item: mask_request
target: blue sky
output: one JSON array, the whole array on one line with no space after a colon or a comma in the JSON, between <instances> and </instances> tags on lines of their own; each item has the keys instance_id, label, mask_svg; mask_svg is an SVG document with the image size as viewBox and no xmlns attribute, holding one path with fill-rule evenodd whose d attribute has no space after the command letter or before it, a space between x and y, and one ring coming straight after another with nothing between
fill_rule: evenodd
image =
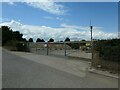
<instances>
[{"instance_id":1,"label":"blue sky","mask_svg":"<svg viewBox=\"0 0 120 90\"><path fill-rule=\"evenodd\" d=\"M67 28L71 26L78 27L89 27L90 21L91 18L92 24L93 26L98 29L98 28L102 31L100 32L111 33L117 33L118 31L118 3L116 2L61 2L45 3L29 3L31 2L23 3L19 2L15 3L4 3L3 1L2 6L2 19L3 19L2 23L9 22L11 22L11 20L14 20L14 22L18 22L23 25L39 26L43 26L52 28L56 29L57 28L63 28L61 27ZM75 29L74 27L75 30L79 31L79 28ZM70 36L71 35L67 36L70 37ZM39 36L38 34L37 36Z\"/></svg>"}]
</instances>

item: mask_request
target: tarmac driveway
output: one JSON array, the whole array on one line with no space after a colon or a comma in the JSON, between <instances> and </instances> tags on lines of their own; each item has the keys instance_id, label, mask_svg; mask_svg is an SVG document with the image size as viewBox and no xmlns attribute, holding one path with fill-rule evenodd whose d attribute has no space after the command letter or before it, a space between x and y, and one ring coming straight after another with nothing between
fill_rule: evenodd
<instances>
[{"instance_id":1,"label":"tarmac driveway","mask_svg":"<svg viewBox=\"0 0 120 90\"><path fill-rule=\"evenodd\" d=\"M103 76L87 72L88 62L84 61L72 60L61 58L46 56L33 54L29 53L17 52L10 52L5 50L4 49L2 53L3 55L3 60L2 64L3 68L2 73L3 74L2 81L2 87L5 88L117 88L118 86L118 80L113 78Z\"/></svg>"}]
</instances>

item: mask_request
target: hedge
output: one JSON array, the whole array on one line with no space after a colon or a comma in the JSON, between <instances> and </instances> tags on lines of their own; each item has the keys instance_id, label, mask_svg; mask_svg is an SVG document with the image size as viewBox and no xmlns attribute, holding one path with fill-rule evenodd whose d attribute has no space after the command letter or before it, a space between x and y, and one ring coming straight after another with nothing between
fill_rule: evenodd
<instances>
[{"instance_id":1,"label":"hedge","mask_svg":"<svg viewBox=\"0 0 120 90\"><path fill-rule=\"evenodd\" d=\"M120 62L120 39L111 39L109 40L99 40L95 42L94 43L94 51L98 51L99 53L99 57L103 60L112 61L116 62Z\"/></svg>"}]
</instances>

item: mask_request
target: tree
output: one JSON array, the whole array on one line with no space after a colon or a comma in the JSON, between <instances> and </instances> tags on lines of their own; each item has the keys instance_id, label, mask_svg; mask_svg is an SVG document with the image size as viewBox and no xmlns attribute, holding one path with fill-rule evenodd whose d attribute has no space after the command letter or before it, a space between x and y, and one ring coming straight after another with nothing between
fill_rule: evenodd
<instances>
[{"instance_id":1,"label":"tree","mask_svg":"<svg viewBox=\"0 0 120 90\"><path fill-rule=\"evenodd\" d=\"M3 45L8 41L12 40L12 35L13 37L12 33L12 29L9 28L11 27L5 26L1 26L2 32L2 45Z\"/></svg>"},{"instance_id":2,"label":"tree","mask_svg":"<svg viewBox=\"0 0 120 90\"><path fill-rule=\"evenodd\" d=\"M41 42L45 42L43 38L41 41Z\"/></svg>"},{"instance_id":3,"label":"tree","mask_svg":"<svg viewBox=\"0 0 120 90\"><path fill-rule=\"evenodd\" d=\"M24 40L22 38L23 34L19 34L21 33L19 31L15 31L11 34L13 34L13 41L15 39L19 41L20 41Z\"/></svg>"},{"instance_id":4,"label":"tree","mask_svg":"<svg viewBox=\"0 0 120 90\"><path fill-rule=\"evenodd\" d=\"M13 30L9 28L11 27L5 26L1 26L1 28L0 28L2 31L2 45L6 45L4 44L11 41L15 41L13 42L18 41L24 41L26 40L22 38L23 34L22 34L18 31L11 31Z\"/></svg>"},{"instance_id":5,"label":"tree","mask_svg":"<svg viewBox=\"0 0 120 90\"><path fill-rule=\"evenodd\" d=\"M69 41L71 40L67 37L65 40L65 42Z\"/></svg>"},{"instance_id":6,"label":"tree","mask_svg":"<svg viewBox=\"0 0 120 90\"><path fill-rule=\"evenodd\" d=\"M27 42L26 38L23 38L22 41Z\"/></svg>"},{"instance_id":7,"label":"tree","mask_svg":"<svg viewBox=\"0 0 120 90\"><path fill-rule=\"evenodd\" d=\"M50 38L48 42L54 42L54 39Z\"/></svg>"},{"instance_id":8,"label":"tree","mask_svg":"<svg viewBox=\"0 0 120 90\"><path fill-rule=\"evenodd\" d=\"M18 50L27 51L27 42L25 38L22 38L23 34L22 34L18 31L12 31L12 29L10 27L6 26L1 26L0 29L2 32L2 46L6 46L10 47L9 50Z\"/></svg>"},{"instance_id":9,"label":"tree","mask_svg":"<svg viewBox=\"0 0 120 90\"><path fill-rule=\"evenodd\" d=\"M33 38L29 38L29 42L33 42Z\"/></svg>"},{"instance_id":10,"label":"tree","mask_svg":"<svg viewBox=\"0 0 120 90\"><path fill-rule=\"evenodd\" d=\"M80 41L87 41L83 39L83 40Z\"/></svg>"},{"instance_id":11,"label":"tree","mask_svg":"<svg viewBox=\"0 0 120 90\"><path fill-rule=\"evenodd\" d=\"M41 39L39 38L37 38L36 42L41 42Z\"/></svg>"}]
</instances>

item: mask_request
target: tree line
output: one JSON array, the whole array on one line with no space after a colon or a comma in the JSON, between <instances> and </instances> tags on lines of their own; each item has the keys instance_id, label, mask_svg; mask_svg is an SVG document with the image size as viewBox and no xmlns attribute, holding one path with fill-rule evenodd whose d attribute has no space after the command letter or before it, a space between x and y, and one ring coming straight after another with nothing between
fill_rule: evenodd
<instances>
[{"instance_id":1,"label":"tree line","mask_svg":"<svg viewBox=\"0 0 120 90\"><path fill-rule=\"evenodd\" d=\"M29 38L29 40L27 41L24 37L23 39L23 34L18 31L13 31L10 27L6 26L1 26L0 29L2 32L2 43L3 47L7 42L14 41L28 42L32 42L33 42L33 38ZM36 42L45 42L45 40L43 39L37 38ZM47 41L50 42L54 42L54 40L55 39L51 38ZM70 39L68 37L64 40L66 41L70 41ZM62 42L64 41L59 41Z\"/></svg>"},{"instance_id":2,"label":"tree line","mask_svg":"<svg viewBox=\"0 0 120 90\"><path fill-rule=\"evenodd\" d=\"M19 48L20 46L20 49L23 48L25 49L27 46L27 42L34 42L32 37L31 39L30 37L27 41L24 37L23 39L23 34L18 31L13 31L10 27L6 26L1 26L0 30L2 30L2 45L5 46L10 46ZM79 43L69 43L68 45L73 48L78 49L79 47ZM40 38L38 38L37 37L36 42L45 42L45 40ZM58 42L63 42L66 41L64 42L69 42L70 40L70 38L69 37L65 37L67 38L63 41L62 40ZM46 42L54 42L54 40L55 39L51 38Z\"/></svg>"},{"instance_id":3,"label":"tree line","mask_svg":"<svg viewBox=\"0 0 120 90\"><path fill-rule=\"evenodd\" d=\"M37 38L36 42L45 42L45 40L43 39ZM55 39L51 38L47 41L50 42L54 42L54 40ZM29 38L28 42L33 42L33 38ZM65 40L65 42L69 41L71 40L67 37ZM59 42L64 42L62 40Z\"/></svg>"},{"instance_id":4,"label":"tree line","mask_svg":"<svg viewBox=\"0 0 120 90\"><path fill-rule=\"evenodd\" d=\"M14 41L21 41L25 42L28 41L24 38L21 37L23 37L23 33L22 35L19 31L13 31L10 27L6 26L1 26L0 29L2 32L2 45L4 46L7 42Z\"/></svg>"}]
</instances>

